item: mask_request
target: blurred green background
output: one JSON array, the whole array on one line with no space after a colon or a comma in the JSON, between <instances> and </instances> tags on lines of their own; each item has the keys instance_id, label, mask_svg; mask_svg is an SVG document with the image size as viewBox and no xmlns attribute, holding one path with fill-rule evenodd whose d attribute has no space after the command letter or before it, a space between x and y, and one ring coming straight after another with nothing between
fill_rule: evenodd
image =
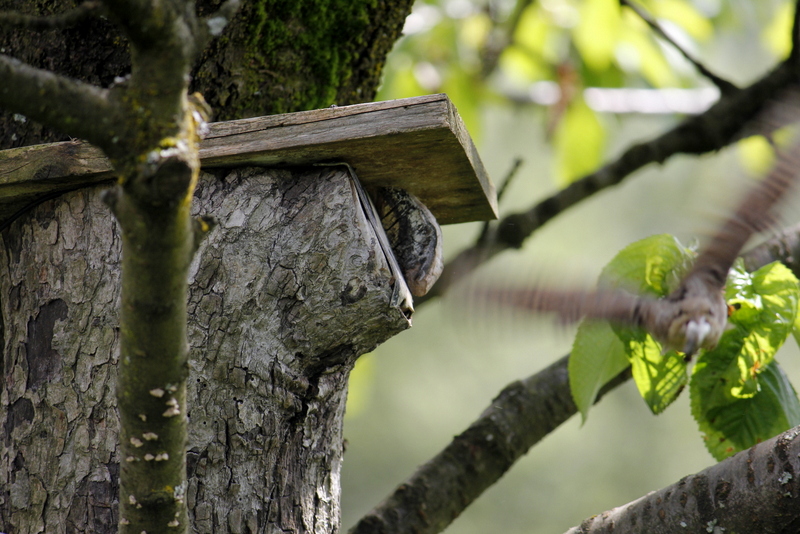
<instances>
[{"instance_id":1,"label":"blurred green background","mask_svg":"<svg viewBox=\"0 0 800 534\"><path fill-rule=\"evenodd\" d=\"M621 8L616 0L445 0L417 3L387 64L380 100L446 91L454 101L474 138L486 168L497 185L519 157L523 163L500 204L501 215L521 210L614 158L634 142L650 139L672 127L687 113L702 111L716 97L715 88L627 8ZM344 432L347 444L342 476L343 530L347 529L470 424L507 383L530 376L570 351L571 333L547 321L501 310L466 309L456 287L448 297L420 305L412 328L359 360L352 377ZM592 515L625 503L713 464L690 413L687 392L661 416L652 416L631 381L602 400L583 425L576 416L535 447L447 529L447 533L561 533ZM762 141L751 140L711 156L673 158L662 166L650 166L557 217L530 238L522 250L505 252L481 268L475 277L549 280L590 287L605 264L626 244L655 233L671 233L685 244L708 235L751 181L769 165L768 151ZM793 2L771 0L651 0L636 2L655 17L669 35L715 73L741 86L755 81L788 52ZM446 258L451 258L477 238L481 223L443 227ZM794 383L800 385L800 359L791 339L777 357ZM799 209L785 208L785 223L798 220Z\"/></svg>"}]
</instances>

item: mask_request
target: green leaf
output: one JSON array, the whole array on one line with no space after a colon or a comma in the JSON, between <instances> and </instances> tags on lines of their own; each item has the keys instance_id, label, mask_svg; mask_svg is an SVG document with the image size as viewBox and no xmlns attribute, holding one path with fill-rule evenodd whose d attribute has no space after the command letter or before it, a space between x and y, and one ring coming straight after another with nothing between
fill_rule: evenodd
<instances>
[{"instance_id":1,"label":"green leaf","mask_svg":"<svg viewBox=\"0 0 800 534\"><path fill-rule=\"evenodd\" d=\"M798 304L798 311L796 314L792 332L794 338L796 342L800 346L800 304Z\"/></svg>"},{"instance_id":2,"label":"green leaf","mask_svg":"<svg viewBox=\"0 0 800 534\"><path fill-rule=\"evenodd\" d=\"M593 171L600 165L605 141L606 133L595 112L586 104L582 98L576 98L568 107L563 118L558 124L554 137L556 152L557 175L560 183L565 185Z\"/></svg>"},{"instance_id":3,"label":"green leaf","mask_svg":"<svg viewBox=\"0 0 800 534\"><path fill-rule=\"evenodd\" d=\"M730 271L726 288L726 299L735 309L729 318L730 328L723 335L717 347L701 356L694 370L692 381L703 380L704 404L707 409L723 406L737 400L752 397L759 392L758 373L772 362L775 354L792 329L796 314L798 298L797 280L788 268L779 263L772 263L750 274L745 271L740 261Z\"/></svg>"},{"instance_id":4,"label":"green leaf","mask_svg":"<svg viewBox=\"0 0 800 534\"><path fill-rule=\"evenodd\" d=\"M629 245L619 252L603 270L600 276L599 285L606 287L621 287L638 294L647 294L657 297L666 296L679 285L681 279L690 267L693 256L691 250L684 247L672 236L665 233L645 238Z\"/></svg>"},{"instance_id":5,"label":"green leaf","mask_svg":"<svg viewBox=\"0 0 800 534\"><path fill-rule=\"evenodd\" d=\"M782 4L775 11L773 19L767 27L763 30L761 38L767 49L777 56L783 58L788 56L791 50L792 43L791 32L793 23L794 7L793 3L787 1Z\"/></svg>"},{"instance_id":6,"label":"green leaf","mask_svg":"<svg viewBox=\"0 0 800 534\"><path fill-rule=\"evenodd\" d=\"M541 6L537 3L532 3L524 9L514 33L512 42L540 57L550 60L556 61L558 57L548 56L548 42L553 40L554 29L548 22L547 18L542 12Z\"/></svg>"},{"instance_id":7,"label":"green leaf","mask_svg":"<svg viewBox=\"0 0 800 534\"><path fill-rule=\"evenodd\" d=\"M641 333L641 339L629 339L626 345L626 353L631 362L633 378L642 397L650 409L655 414L659 414L676 399L688 382L687 371L687 363L682 355L673 350L663 353L660 346L649 334Z\"/></svg>"},{"instance_id":8,"label":"green leaf","mask_svg":"<svg viewBox=\"0 0 800 534\"><path fill-rule=\"evenodd\" d=\"M505 75L513 80L522 82L527 84L550 76L550 69L540 61L533 55L520 46L512 44L504 49L499 60L500 67Z\"/></svg>"},{"instance_id":9,"label":"green leaf","mask_svg":"<svg viewBox=\"0 0 800 534\"><path fill-rule=\"evenodd\" d=\"M578 329L569 363L570 384L574 401L585 419L600 387L630 364L633 366L633 375L640 393L654 413L659 413L675 399L686 383L686 363L675 351L662 355L660 347L646 332L595 321L584 321ZM633 243L620 251L604 269L600 277L600 286L621 287L638 294L649 294L657 298L668 294L679 282L691 263L691 251L683 247L672 235L655 235Z\"/></svg>"},{"instance_id":10,"label":"green leaf","mask_svg":"<svg viewBox=\"0 0 800 534\"><path fill-rule=\"evenodd\" d=\"M583 321L579 327L568 362L568 369L571 392L576 405L585 421L589 410L593 404L601 387L625 369L629 364L624 351L624 347L607 322L593 321Z\"/></svg>"},{"instance_id":11,"label":"green leaf","mask_svg":"<svg viewBox=\"0 0 800 534\"><path fill-rule=\"evenodd\" d=\"M580 8L580 17L579 22L573 30L573 37L574 43L586 65L595 70L604 70L609 67L619 35L618 30L620 19L620 6L617 0L584 0Z\"/></svg>"},{"instance_id":12,"label":"green leaf","mask_svg":"<svg viewBox=\"0 0 800 534\"><path fill-rule=\"evenodd\" d=\"M729 385L729 394L736 399L751 396L758 390L755 372L769 365L778 349L785 341L794 326L798 303L798 283L792 272L782 264L776 262L763 267L751 274L745 272L740 261L731 270L726 288L726 300L737 309L730 315L729 322L736 328L724 334L719 346L713 352L721 350L736 350L739 355L734 365L730 366L725 376Z\"/></svg>"},{"instance_id":13,"label":"green leaf","mask_svg":"<svg viewBox=\"0 0 800 534\"><path fill-rule=\"evenodd\" d=\"M752 136L739 141L736 145L739 157L739 159L749 175L758 177L765 176L768 171L772 168L775 160L775 151L769 141L763 137L759 136Z\"/></svg>"},{"instance_id":14,"label":"green leaf","mask_svg":"<svg viewBox=\"0 0 800 534\"><path fill-rule=\"evenodd\" d=\"M791 384L774 361L774 355L793 328L797 314L798 298L798 282L789 269L778 263L767 265L751 274L746 273L740 261L730 271L726 288L726 300L736 308L729 318L731 328L723 334L719 344L714 350L701 354L693 371L690 388L692 400L692 413L705 437L707 448L719 460L795 425L800 419L800 407Z\"/></svg>"},{"instance_id":15,"label":"green leaf","mask_svg":"<svg viewBox=\"0 0 800 534\"><path fill-rule=\"evenodd\" d=\"M773 362L759 373L760 390L752 397L739 399L725 405L709 407L709 391L713 389L713 375L706 370L710 367L715 367L715 358L709 357L711 353L706 353L699 358L692 377L690 392L692 413L701 431L707 448L715 459L721 460L771 437L800 423L800 404L795 391L785 374L777 362Z\"/></svg>"}]
</instances>

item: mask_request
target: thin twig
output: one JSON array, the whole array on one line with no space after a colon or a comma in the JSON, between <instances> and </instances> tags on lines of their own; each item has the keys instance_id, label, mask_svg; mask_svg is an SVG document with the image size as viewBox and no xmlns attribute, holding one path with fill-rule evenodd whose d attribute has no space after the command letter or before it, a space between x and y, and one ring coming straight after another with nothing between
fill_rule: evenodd
<instances>
[{"instance_id":1,"label":"thin twig","mask_svg":"<svg viewBox=\"0 0 800 534\"><path fill-rule=\"evenodd\" d=\"M699 72L710 80L719 88L723 95L739 90L734 84L714 74L667 34L660 24L642 8L630 0L620 0L621 4L628 7L636 13L648 26L676 49L687 60L694 65Z\"/></svg>"},{"instance_id":2,"label":"thin twig","mask_svg":"<svg viewBox=\"0 0 800 534\"><path fill-rule=\"evenodd\" d=\"M497 25L493 31L489 33L489 38L480 53L481 57L481 74L483 78L487 78L496 68L502 51L513 41L513 36L520 22L522 15L527 7L534 2L531 0L519 0L516 4L514 10L504 22Z\"/></svg>"},{"instance_id":3,"label":"thin twig","mask_svg":"<svg viewBox=\"0 0 800 534\"><path fill-rule=\"evenodd\" d=\"M517 157L513 162L511 167L507 173L498 190L496 195L498 206L500 202L513 179L516 175L523 162L521 158ZM481 233L478 239L478 243L482 241L488 233L492 221L486 221L483 226Z\"/></svg>"},{"instance_id":4,"label":"thin twig","mask_svg":"<svg viewBox=\"0 0 800 534\"><path fill-rule=\"evenodd\" d=\"M514 160L511 167L507 173L504 179L497 192L497 199L498 203L499 203L508 187L517 174L517 172L521 166L523 162L522 158L517 157Z\"/></svg>"},{"instance_id":5,"label":"thin twig","mask_svg":"<svg viewBox=\"0 0 800 534\"><path fill-rule=\"evenodd\" d=\"M97 17L103 13L103 7L100 1L93 0L89 0L70 10L59 14L49 16L29 15L12 11L0 12L0 26L11 27L19 27L39 31L68 28L76 25L91 18Z\"/></svg>"}]
</instances>

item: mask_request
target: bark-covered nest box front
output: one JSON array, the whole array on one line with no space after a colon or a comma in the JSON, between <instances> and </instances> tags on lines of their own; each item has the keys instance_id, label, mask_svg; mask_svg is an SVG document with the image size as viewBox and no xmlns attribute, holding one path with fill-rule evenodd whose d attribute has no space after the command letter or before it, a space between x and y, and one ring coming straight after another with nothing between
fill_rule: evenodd
<instances>
[{"instance_id":1,"label":"bark-covered nest box front","mask_svg":"<svg viewBox=\"0 0 800 534\"><path fill-rule=\"evenodd\" d=\"M352 165L365 188L392 187L405 190L419 198L433 213L441 225L496 218L496 201L495 190L458 113L446 94L419 97L277 115L210 124L210 132L201 144L200 155L203 168L263 165L268 166L306 165L325 162L345 162ZM0 225L31 204L61 192L114 179L111 165L100 150L87 143L76 141L33 146L0 151Z\"/></svg>"}]
</instances>

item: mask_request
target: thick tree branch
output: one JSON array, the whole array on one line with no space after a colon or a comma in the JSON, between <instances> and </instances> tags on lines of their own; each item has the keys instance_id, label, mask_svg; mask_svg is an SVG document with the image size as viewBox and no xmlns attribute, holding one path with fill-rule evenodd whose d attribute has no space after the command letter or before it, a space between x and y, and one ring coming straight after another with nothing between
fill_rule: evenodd
<instances>
[{"instance_id":1,"label":"thick tree branch","mask_svg":"<svg viewBox=\"0 0 800 534\"><path fill-rule=\"evenodd\" d=\"M524 380L509 384L475 422L440 453L424 465L383 502L365 516L350 530L350 534L400 532L415 532L419 534L430 534L440 532L476 498L503 475L511 466L535 444L574 414L576 409L569 390L567 367L568 356L565 356L542 371ZM611 381L599 392L598 399L631 376L627 370Z\"/></svg>"},{"instance_id":2,"label":"thick tree branch","mask_svg":"<svg viewBox=\"0 0 800 534\"><path fill-rule=\"evenodd\" d=\"M61 29L74 26L85 20L101 15L103 11L101 2L94 0L89 0L68 11L56 15L44 16L29 15L12 11L0 12L0 26L11 27L21 27L39 31L57 29Z\"/></svg>"},{"instance_id":3,"label":"thick tree branch","mask_svg":"<svg viewBox=\"0 0 800 534\"><path fill-rule=\"evenodd\" d=\"M723 97L704 113L686 119L674 128L654 139L632 146L618 158L595 172L578 180L526 211L509 215L502 219L473 246L463 251L447 264L438 282L426 296L417 300L417 304L442 295L454 284L484 262L508 248L519 248L532 233L562 212L601 190L618 184L635 171L652 163L662 163L677 154L703 154L716 151L741 138L741 132L758 118L763 109L785 91L797 85L800 71L793 61L787 60L761 79L750 86Z\"/></svg>"},{"instance_id":4,"label":"thick tree branch","mask_svg":"<svg viewBox=\"0 0 800 534\"><path fill-rule=\"evenodd\" d=\"M794 533L800 531L800 515L797 503L800 498L800 428L799 426L723 461L696 474L685 477L676 483L625 505L587 519L579 526L569 530L567 534L589 534L613 532L617 534L630 534L646 532L650 534L670 534L678 532L703 532Z\"/></svg>"},{"instance_id":5,"label":"thick tree branch","mask_svg":"<svg viewBox=\"0 0 800 534\"><path fill-rule=\"evenodd\" d=\"M577 412L569 387L567 368L568 355L536 374L507 386L477 420L435 457L422 466L391 495L366 515L350 530L350 534L365 534L412 531L421 534L433 534L441 531L485 490L500 478L531 447ZM781 261L795 272L800 272L800 224L754 248L743 256L748 269L754 270L774 261ZM606 393L629 379L631 374L627 370L605 385L597 396L596 402Z\"/></svg>"},{"instance_id":6,"label":"thick tree branch","mask_svg":"<svg viewBox=\"0 0 800 534\"><path fill-rule=\"evenodd\" d=\"M176 31L180 31L177 25L185 14L184 9L186 2L179 0L166 0L162 1L148 0L102 0L109 14L125 33L131 41L140 47L158 48L177 38Z\"/></svg>"}]
</instances>

